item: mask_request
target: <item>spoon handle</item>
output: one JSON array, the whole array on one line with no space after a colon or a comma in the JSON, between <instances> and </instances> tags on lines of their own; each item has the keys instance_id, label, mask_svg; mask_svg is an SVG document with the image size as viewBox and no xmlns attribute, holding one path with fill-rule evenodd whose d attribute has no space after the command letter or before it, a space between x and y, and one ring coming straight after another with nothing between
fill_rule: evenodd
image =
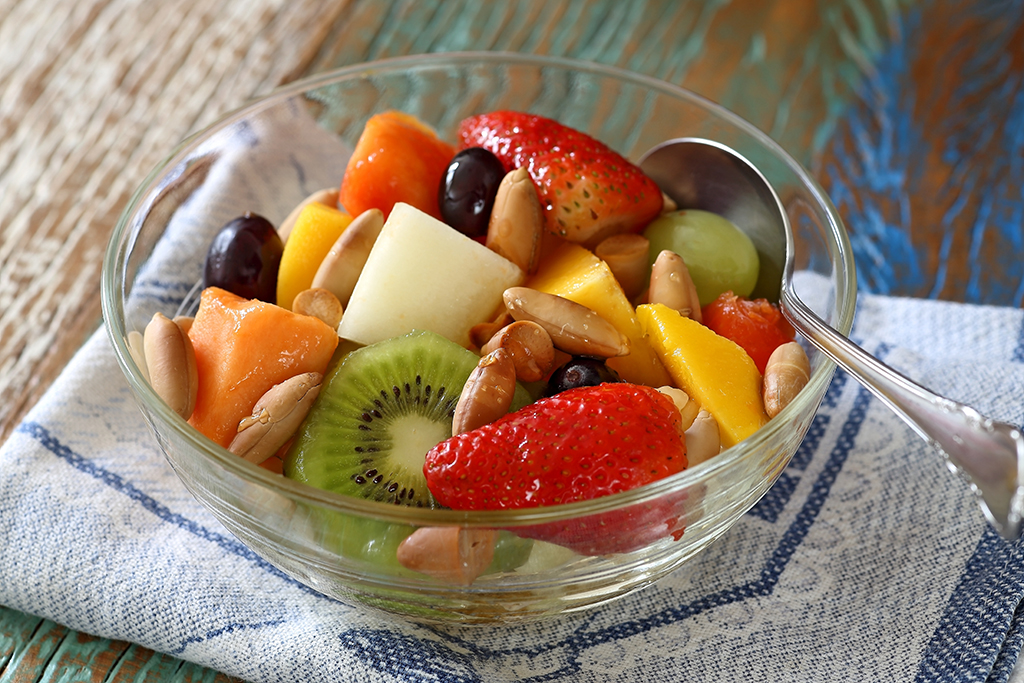
<instances>
[{"instance_id":1,"label":"spoon handle","mask_svg":"<svg viewBox=\"0 0 1024 683\"><path fill-rule=\"evenodd\" d=\"M898 415L935 449L946 456L949 466L965 478L977 496L985 516L1006 539L1014 540L1021 534L1024 512L1024 438L1016 426L986 418L973 408L933 393L875 358L829 326L808 307L789 288L784 286L781 299L783 312L797 331Z\"/></svg>"}]
</instances>

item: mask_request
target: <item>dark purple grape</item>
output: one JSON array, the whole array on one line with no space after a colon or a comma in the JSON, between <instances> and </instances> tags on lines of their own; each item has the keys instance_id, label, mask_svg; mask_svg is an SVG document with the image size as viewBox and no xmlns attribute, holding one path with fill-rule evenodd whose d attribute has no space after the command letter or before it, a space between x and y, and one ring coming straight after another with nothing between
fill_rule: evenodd
<instances>
[{"instance_id":1,"label":"dark purple grape","mask_svg":"<svg viewBox=\"0 0 1024 683\"><path fill-rule=\"evenodd\" d=\"M216 286L247 299L257 299L270 303L276 303L277 274L283 251L283 243L275 229L268 220L259 215L248 212L242 216L229 221L216 235L210 244L204 266L204 287Z\"/></svg>"},{"instance_id":2,"label":"dark purple grape","mask_svg":"<svg viewBox=\"0 0 1024 683\"><path fill-rule=\"evenodd\" d=\"M602 383L621 381L617 373L606 365L602 360L583 356L576 356L555 370L548 380L545 396L551 396L573 388L598 385Z\"/></svg>"},{"instance_id":3,"label":"dark purple grape","mask_svg":"<svg viewBox=\"0 0 1024 683\"><path fill-rule=\"evenodd\" d=\"M486 234L491 211L498 188L505 174L502 162L491 152L482 148L468 148L455 155L442 178L438 194L438 198L442 219L450 226L470 237L478 237Z\"/></svg>"}]
</instances>

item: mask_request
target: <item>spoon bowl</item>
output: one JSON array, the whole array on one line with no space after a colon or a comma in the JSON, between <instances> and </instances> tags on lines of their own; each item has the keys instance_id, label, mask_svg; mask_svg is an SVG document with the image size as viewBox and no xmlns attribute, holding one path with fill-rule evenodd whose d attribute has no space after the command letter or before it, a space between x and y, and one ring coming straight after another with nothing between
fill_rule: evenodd
<instances>
[{"instance_id":1,"label":"spoon bowl","mask_svg":"<svg viewBox=\"0 0 1024 683\"><path fill-rule=\"evenodd\" d=\"M749 235L761 259L761 271L752 296L777 300L785 317L809 343L830 358L900 417L946 459L949 469L963 478L972 489L986 518L1007 540L1019 538L1024 521L1024 436L1016 426L986 418L973 408L930 391L875 358L824 322L797 294L793 286L795 266L795 241L789 218L771 184L750 161L724 144L699 138L674 138L652 148L640 159L640 166L680 208L710 211L726 217Z\"/></svg>"}]
</instances>

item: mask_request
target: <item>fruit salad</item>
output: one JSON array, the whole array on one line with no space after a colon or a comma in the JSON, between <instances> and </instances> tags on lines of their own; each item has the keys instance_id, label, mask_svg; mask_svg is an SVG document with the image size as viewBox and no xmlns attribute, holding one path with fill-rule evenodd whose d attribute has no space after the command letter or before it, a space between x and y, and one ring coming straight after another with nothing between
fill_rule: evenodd
<instances>
[{"instance_id":1,"label":"fruit salad","mask_svg":"<svg viewBox=\"0 0 1024 683\"><path fill-rule=\"evenodd\" d=\"M743 231L721 216L677 207L642 170L599 141L548 118L502 110L466 118L449 141L407 113L386 112L370 117L339 183L308 198L277 226L250 212L226 223L210 244L195 318L154 317L144 334L145 364L156 392L198 431L240 457L280 474L342 495L406 506L474 511L524 509L584 501L633 489L696 466L754 433L788 404L809 380L809 360L773 302L750 298L759 272L757 252ZM586 530L553 523L503 530L430 527L385 529L374 550L406 570L465 585L487 572L510 571L528 561L533 543L591 556L627 552L686 532L677 510L652 505L602 517Z\"/></svg>"}]
</instances>

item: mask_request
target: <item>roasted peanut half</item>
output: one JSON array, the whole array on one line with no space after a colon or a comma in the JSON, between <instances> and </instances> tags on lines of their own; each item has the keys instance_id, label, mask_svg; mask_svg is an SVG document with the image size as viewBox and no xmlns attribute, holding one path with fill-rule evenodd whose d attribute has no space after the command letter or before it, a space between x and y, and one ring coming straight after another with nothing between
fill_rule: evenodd
<instances>
[{"instance_id":1,"label":"roasted peanut half","mask_svg":"<svg viewBox=\"0 0 1024 683\"><path fill-rule=\"evenodd\" d=\"M293 436L318 395L322 380L321 373L310 372L297 375L274 386L257 401L250 416L243 419L238 426L238 432L228 447L229 451L258 465L274 454Z\"/></svg>"},{"instance_id":2,"label":"roasted peanut half","mask_svg":"<svg viewBox=\"0 0 1024 683\"><path fill-rule=\"evenodd\" d=\"M680 429L684 432L692 425L700 410L699 405L684 391L678 388L669 386L657 387L657 390L670 398L675 404L680 413L681 423Z\"/></svg>"},{"instance_id":3,"label":"roasted peanut half","mask_svg":"<svg viewBox=\"0 0 1024 683\"><path fill-rule=\"evenodd\" d=\"M370 252L384 224L383 212L373 207L356 216L338 238L321 263L312 281L311 287L326 289L335 295L343 306L347 306L356 282L365 264Z\"/></svg>"},{"instance_id":4,"label":"roasted peanut half","mask_svg":"<svg viewBox=\"0 0 1024 683\"><path fill-rule=\"evenodd\" d=\"M526 168L520 167L508 173L499 185L490 217L486 242L486 246L517 265L528 274L534 273L537 267L543 230L543 211L532 180Z\"/></svg>"},{"instance_id":5,"label":"roasted peanut half","mask_svg":"<svg viewBox=\"0 0 1024 683\"><path fill-rule=\"evenodd\" d=\"M678 206L676 202L668 195L662 191L663 206L661 212L663 214L670 213L678 210Z\"/></svg>"},{"instance_id":6,"label":"roasted peanut half","mask_svg":"<svg viewBox=\"0 0 1024 683\"><path fill-rule=\"evenodd\" d=\"M702 321L701 309L695 285L683 260L678 254L664 249L658 256L652 268L648 300L651 304L662 304L698 322Z\"/></svg>"},{"instance_id":7,"label":"roasted peanut half","mask_svg":"<svg viewBox=\"0 0 1024 683\"><path fill-rule=\"evenodd\" d=\"M507 309L514 319L536 322L548 332L556 348L572 355L585 355L607 358L629 354L629 341L617 329L593 310L562 297L524 287L514 287L506 290L503 296Z\"/></svg>"},{"instance_id":8,"label":"roasted peanut half","mask_svg":"<svg viewBox=\"0 0 1024 683\"><path fill-rule=\"evenodd\" d=\"M810 366L808 357L800 344L794 341L782 344L773 351L766 365L763 381L763 398L765 410L769 417L774 417L785 408L808 383L810 375Z\"/></svg>"},{"instance_id":9,"label":"roasted peanut half","mask_svg":"<svg viewBox=\"0 0 1024 683\"><path fill-rule=\"evenodd\" d=\"M198 387L198 374L195 353L189 336L180 326L160 313L156 313L146 328L143 341L146 364L151 386L171 409L186 420L190 417L195 407Z\"/></svg>"},{"instance_id":10,"label":"roasted peanut half","mask_svg":"<svg viewBox=\"0 0 1024 683\"><path fill-rule=\"evenodd\" d=\"M194 322L194 317L190 316L175 316L173 320L182 330L185 334L189 334L189 332Z\"/></svg>"},{"instance_id":11,"label":"roasted peanut half","mask_svg":"<svg viewBox=\"0 0 1024 683\"><path fill-rule=\"evenodd\" d=\"M338 188L326 188L317 191L306 198L295 207L279 226L277 231L283 243L285 243L299 216L305 207L312 203L320 203L328 206L332 208L338 208L338 201L339 193Z\"/></svg>"},{"instance_id":12,"label":"roasted peanut half","mask_svg":"<svg viewBox=\"0 0 1024 683\"><path fill-rule=\"evenodd\" d=\"M631 233L611 235L596 246L594 254L605 262L622 288L628 299L633 300L642 292L647 283L649 272L650 241L642 235Z\"/></svg>"},{"instance_id":13,"label":"roasted peanut half","mask_svg":"<svg viewBox=\"0 0 1024 683\"><path fill-rule=\"evenodd\" d=\"M454 412L452 432L456 434L467 432L494 421L506 414L511 406L516 387L515 367L511 355L507 350L499 348L482 357L464 385Z\"/></svg>"},{"instance_id":14,"label":"roasted peanut half","mask_svg":"<svg viewBox=\"0 0 1024 683\"><path fill-rule=\"evenodd\" d=\"M343 308L337 297L328 290L320 288L310 288L299 293L293 301L292 310L297 314L310 316L318 318L333 329L337 329L343 315Z\"/></svg>"},{"instance_id":15,"label":"roasted peanut half","mask_svg":"<svg viewBox=\"0 0 1024 683\"><path fill-rule=\"evenodd\" d=\"M482 353L487 354L500 348L505 349L511 356L515 369L516 379L525 382L535 382L541 380L552 369L555 357L553 343L550 336L544 328L532 321L515 321L500 330L481 348Z\"/></svg>"},{"instance_id":16,"label":"roasted peanut half","mask_svg":"<svg viewBox=\"0 0 1024 683\"><path fill-rule=\"evenodd\" d=\"M721 440L719 428L717 421L708 411L701 409L691 425L685 432L688 466L693 466L714 457L721 451Z\"/></svg>"},{"instance_id":17,"label":"roasted peanut half","mask_svg":"<svg viewBox=\"0 0 1024 683\"><path fill-rule=\"evenodd\" d=\"M504 306L494 320L477 324L471 327L469 334L472 343L476 348L480 349L500 330L515 321Z\"/></svg>"},{"instance_id":18,"label":"roasted peanut half","mask_svg":"<svg viewBox=\"0 0 1024 683\"><path fill-rule=\"evenodd\" d=\"M145 354L143 334L135 330L128 331L127 341L129 352L138 367L148 383L150 380Z\"/></svg>"},{"instance_id":19,"label":"roasted peanut half","mask_svg":"<svg viewBox=\"0 0 1024 683\"><path fill-rule=\"evenodd\" d=\"M469 585L488 568L493 559L498 532L494 530L453 527L423 527L416 530L402 541L397 550L397 559L402 566L413 571L423 573L445 582L462 585Z\"/></svg>"}]
</instances>

